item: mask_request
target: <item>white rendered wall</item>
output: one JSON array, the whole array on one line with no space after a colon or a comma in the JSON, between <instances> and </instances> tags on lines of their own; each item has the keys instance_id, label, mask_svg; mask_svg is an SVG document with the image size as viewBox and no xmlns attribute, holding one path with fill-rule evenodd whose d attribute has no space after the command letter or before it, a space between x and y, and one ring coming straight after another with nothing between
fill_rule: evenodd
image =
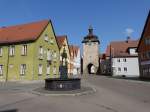
<instances>
[{"instance_id":1,"label":"white rendered wall","mask_svg":"<svg viewBox=\"0 0 150 112\"><path fill-rule=\"evenodd\" d=\"M124 58L112 58L112 70L113 76L120 76L124 75L130 77L135 77L139 76L139 68L138 57L128 57L127 59L126 57L126 62L123 61ZM127 71L124 71L124 67L127 67ZM119 66L121 69L121 71L118 70ZM120 59L120 62L116 61L119 59Z\"/></svg>"},{"instance_id":2,"label":"white rendered wall","mask_svg":"<svg viewBox=\"0 0 150 112\"><path fill-rule=\"evenodd\" d=\"M97 42L86 42L88 43L83 43L83 73L87 73L88 72L87 69L88 64L92 63L97 69L99 65L99 43Z\"/></svg>"},{"instance_id":3,"label":"white rendered wall","mask_svg":"<svg viewBox=\"0 0 150 112\"><path fill-rule=\"evenodd\" d=\"M74 62L74 64L73 75L77 75L80 74L80 65L81 67L80 63L81 64L80 60L81 62L80 51L81 50L78 50L77 57L75 57ZM78 71L77 72L77 70L78 70Z\"/></svg>"}]
</instances>

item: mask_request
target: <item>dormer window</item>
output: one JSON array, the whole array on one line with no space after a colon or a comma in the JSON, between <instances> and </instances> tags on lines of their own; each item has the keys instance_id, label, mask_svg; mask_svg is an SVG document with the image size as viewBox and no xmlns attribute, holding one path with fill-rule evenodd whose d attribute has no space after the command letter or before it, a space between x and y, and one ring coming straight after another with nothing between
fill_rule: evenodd
<instances>
[{"instance_id":1,"label":"dormer window","mask_svg":"<svg viewBox=\"0 0 150 112\"><path fill-rule=\"evenodd\" d=\"M136 55L137 54L136 49L138 48L129 48L129 54L132 55Z\"/></svg>"}]
</instances>

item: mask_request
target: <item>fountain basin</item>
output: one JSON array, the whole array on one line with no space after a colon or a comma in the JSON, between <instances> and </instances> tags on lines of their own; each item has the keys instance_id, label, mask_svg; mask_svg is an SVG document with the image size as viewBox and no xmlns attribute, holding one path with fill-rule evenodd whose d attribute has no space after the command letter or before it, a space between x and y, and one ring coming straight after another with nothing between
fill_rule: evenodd
<instances>
[{"instance_id":1,"label":"fountain basin","mask_svg":"<svg viewBox=\"0 0 150 112\"><path fill-rule=\"evenodd\" d=\"M63 91L74 90L82 88L81 87L81 79L79 78L69 78L65 79L57 78L47 78L49 79L45 79L45 89L49 90L58 91Z\"/></svg>"}]
</instances>

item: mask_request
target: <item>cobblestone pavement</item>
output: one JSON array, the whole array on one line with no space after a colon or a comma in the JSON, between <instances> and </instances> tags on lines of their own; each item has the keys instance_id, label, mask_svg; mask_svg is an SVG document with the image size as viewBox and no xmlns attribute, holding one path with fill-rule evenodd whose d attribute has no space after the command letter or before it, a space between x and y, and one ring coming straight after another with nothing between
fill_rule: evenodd
<instances>
[{"instance_id":1,"label":"cobblestone pavement","mask_svg":"<svg viewBox=\"0 0 150 112\"><path fill-rule=\"evenodd\" d=\"M127 80L119 79L115 79L102 76L90 76L86 77L83 77L82 81L82 85L91 87L96 88L96 93L83 95L75 96L47 96L35 94L34 95L31 91L34 89L45 86L43 81L41 81L18 83L10 83L12 82L6 83L0 83L0 111L7 110L12 110L12 112L15 112L15 110L19 112L135 112L150 112L150 82L142 82Z\"/></svg>"}]
</instances>

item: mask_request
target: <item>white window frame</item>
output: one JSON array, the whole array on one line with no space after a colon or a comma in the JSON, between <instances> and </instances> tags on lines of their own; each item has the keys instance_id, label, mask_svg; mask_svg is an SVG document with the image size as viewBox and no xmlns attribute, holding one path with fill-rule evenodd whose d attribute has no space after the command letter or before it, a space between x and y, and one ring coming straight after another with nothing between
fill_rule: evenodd
<instances>
[{"instance_id":1,"label":"white window frame","mask_svg":"<svg viewBox=\"0 0 150 112\"><path fill-rule=\"evenodd\" d=\"M4 48L0 47L0 56L4 55L3 54L3 49Z\"/></svg>"},{"instance_id":2,"label":"white window frame","mask_svg":"<svg viewBox=\"0 0 150 112\"><path fill-rule=\"evenodd\" d=\"M39 49L39 59L43 59L43 56L44 50L42 46L40 46Z\"/></svg>"},{"instance_id":3,"label":"white window frame","mask_svg":"<svg viewBox=\"0 0 150 112\"><path fill-rule=\"evenodd\" d=\"M48 41L48 37L49 38L47 34L44 35L44 40L47 41Z\"/></svg>"},{"instance_id":4,"label":"white window frame","mask_svg":"<svg viewBox=\"0 0 150 112\"><path fill-rule=\"evenodd\" d=\"M22 76L26 74L26 64L21 64L20 67L20 75L22 75Z\"/></svg>"},{"instance_id":5,"label":"white window frame","mask_svg":"<svg viewBox=\"0 0 150 112\"><path fill-rule=\"evenodd\" d=\"M52 57L51 50L48 49L47 52L47 59L48 61L52 60Z\"/></svg>"},{"instance_id":6,"label":"white window frame","mask_svg":"<svg viewBox=\"0 0 150 112\"><path fill-rule=\"evenodd\" d=\"M53 44L54 42L53 38L51 36L50 40L50 44Z\"/></svg>"},{"instance_id":7,"label":"white window frame","mask_svg":"<svg viewBox=\"0 0 150 112\"><path fill-rule=\"evenodd\" d=\"M128 71L127 67L124 67L124 71L127 72Z\"/></svg>"},{"instance_id":8,"label":"white window frame","mask_svg":"<svg viewBox=\"0 0 150 112\"><path fill-rule=\"evenodd\" d=\"M55 65L53 68L53 74L56 75L56 74L57 69Z\"/></svg>"},{"instance_id":9,"label":"white window frame","mask_svg":"<svg viewBox=\"0 0 150 112\"><path fill-rule=\"evenodd\" d=\"M120 62L120 58L119 59L118 57L117 62Z\"/></svg>"},{"instance_id":10,"label":"white window frame","mask_svg":"<svg viewBox=\"0 0 150 112\"><path fill-rule=\"evenodd\" d=\"M15 45L14 47L13 45L9 47L9 56L14 56L15 54Z\"/></svg>"},{"instance_id":11,"label":"white window frame","mask_svg":"<svg viewBox=\"0 0 150 112\"><path fill-rule=\"evenodd\" d=\"M127 62L127 59L125 58L122 60L125 62Z\"/></svg>"},{"instance_id":12,"label":"white window frame","mask_svg":"<svg viewBox=\"0 0 150 112\"><path fill-rule=\"evenodd\" d=\"M3 76L3 65L1 63L0 68L0 76Z\"/></svg>"},{"instance_id":13,"label":"white window frame","mask_svg":"<svg viewBox=\"0 0 150 112\"><path fill-rule=\"evenodd\" d=\"M43 65L41 64L39 64L38 69L38 74L41 75L42 75L43 71Z\"/></svg>"},{"instance_id":14,"label":"white window frame","mask_svg":"<svg viewBox=\"0 0 150 112\"><path fill-rule=\"evenodd\" d=\"M22 45L21 54L21 55L26 56L27 54L27 45Z\"/></svg>"},{"instance_id":15,"label":"white window frame","mask_svg":"<svg viewBox=\"0 0 150 112\"><path fill-rule=\"evenodd\" d=\"M118 67L118 71L121 72L121 67Z\"/></svg>"},{"instance_id":16,"label":"white window frame","mask_svg":"<svg viewBox=\"0 0 150 112\"><path fill-rule=\"evenodd\" d=\"M53 53L53 57L56 58L57 58L57 52L55 50Z\"/></svg>"},{"instance_id":17,"label":"white window frame","mask_svg":"<svg viewBox=\"0 0 150 112\"><path fill-rule=\"evenodd\" d=\"M47 75L50 75L50 64L47 64L47 72L46 70Z\"/></svg>"}]
</instances>

